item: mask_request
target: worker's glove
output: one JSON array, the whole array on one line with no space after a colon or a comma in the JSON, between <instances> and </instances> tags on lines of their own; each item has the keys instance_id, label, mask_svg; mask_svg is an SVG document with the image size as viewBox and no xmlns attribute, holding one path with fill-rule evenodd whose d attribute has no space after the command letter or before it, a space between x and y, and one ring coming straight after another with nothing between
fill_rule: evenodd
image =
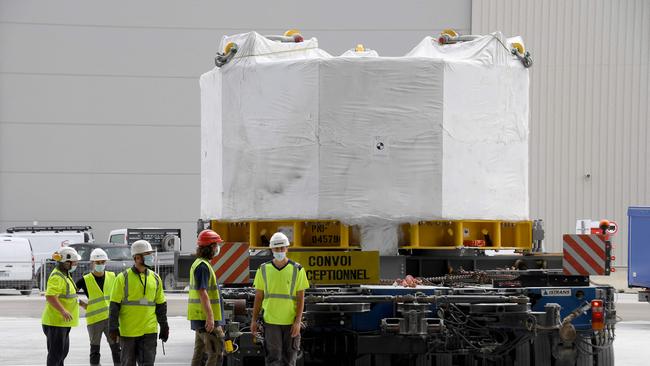
<instances>
[{"instance_id":1,"label":"worker's glove","mask_svg":"<svg viewBox=\"0 0 650 366\"><path fill-rule=\"evenodd\" d=\"M112 343L117 343L119 339L119 331L117 330L110 330L109 333L109 338L114 342Z\"/></svg>"},{"instance_id":2,"label":"worker's glove","mask_svg":"<svg viewBox=\"0 0 650 366\"><path fill-rule=\"evenodd\" d=\"M169 328L168 323L161 323L160 326L160 330L159 339L163 340L161 341L166 343L169 337Z\"/></svg>"}]
</instances>

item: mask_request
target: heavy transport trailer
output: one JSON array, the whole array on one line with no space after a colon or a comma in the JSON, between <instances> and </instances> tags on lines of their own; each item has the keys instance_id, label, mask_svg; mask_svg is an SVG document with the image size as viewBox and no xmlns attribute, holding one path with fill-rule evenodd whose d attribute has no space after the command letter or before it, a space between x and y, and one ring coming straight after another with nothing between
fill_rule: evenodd
<instances>
[{"instance_id":1,"label":"heavy transport trailer","mask_svg":"<svg viewBox=\"0 0 650 366\"><path fill-rule=\"evenodd\" d=\"M489 285L466 279L451 281L449 285L431 285L414 288L378 285L316 287L306 290L304 322L306 326L302 335L302 348L299 358L300 364L309 365L339 364L344 365L614 365L612 342L615 336L616 313L613 288L608 286L590 286L588 276L566 276L556 270L521 270L517 271L484 271L482 278L489 279ZM235 352L227 356L226 365L263 365L263 339L254 339L249 331L255 289L246 288L225 288L222 292L226 303L224 315L228 319L227 336L236 343ZM518 283L536 283L534 286L508 287Z\"/></svg>"},{"instance_id":2,"label":"heavy transport trailer","mask_svg":"<svg viewBox=\"0 0 650 366\"><path fill-rule=\"evenodd\" d=\"M444 245L437 245L439 237L428 227L429 235L420 233L421 246L402 245L397 256L384 256L361 250L353 244L322 246L310 230L318 222L279 222L231 223L213 222L211 227L220 232L226 241L242 240L234 245L246 246L251 280L260 264L273 259L263 244L265 236L282 226L296 229L293 233L302 233L298 246L292 245L289 256L304 265L311 283L316 285L307 290L300 362L306 365L340 364L345 365L610 365L614 363L612 346L615 335L616 314L613 287L590 285L589 275L568 275L563 272L563 254L540 252L539 233L524 234L522 230L515 235L497 231L490 241L495 252L512 245L502 245L513 238L518 238L515 252L507 255L486 255L486 247L465 246L470 242L445 240ZM223 296L226 302L225 316L228 321L228 337L235 342L235 351L227 356L227 365L248 365L263 364L264 350L260 339L254 339L249 331L255 290L249 284L224 283ZM431 226L448 233L448 227L459 229L466 227L485 236L480 225L487 225L494 230L513 226L509 223L488 221L417 223L418 226ZM363 277L338 277L331 274L348 268L362 270ZM405 275L414 275L413 287L396 286ZM261 233L255 246L243 234ZM335 229L352 238L352 228L343 229L334 222ZM532 231L534 224L514 224ZM364 279L373 284L357 285ZM612 261L606 261L607 272ZM471 236L471 241L482 240Z\"/></svg>"}]
</instances>

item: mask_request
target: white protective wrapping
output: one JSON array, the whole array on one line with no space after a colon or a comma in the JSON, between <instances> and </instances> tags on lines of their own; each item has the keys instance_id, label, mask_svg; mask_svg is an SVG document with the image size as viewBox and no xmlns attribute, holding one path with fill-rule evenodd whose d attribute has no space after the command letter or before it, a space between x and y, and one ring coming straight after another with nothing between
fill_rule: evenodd
<instances>
[{"instance_id":1,"label":"white protective wrapping","mask_svg":"<svg viewBox=\"0 0 650 366\"><path fill-rule=\"evenodd\" d=\"M231 41L238 43L239 52L229 64L201 76L202 132L201 217L226 220L303 219L337 219L349 224L360 224L362 245L366 249L378 249L383 254L396 254L399 223L430 219L528 219L528 72L501 43L506 43L498 32L469 42L440 47L434 39L426 38L405 57L360 57L346 54L336 58L319 49L315 39L296 44L272 42L255 33L223 38L222 46Z\"/></svg>"}]
</instances>

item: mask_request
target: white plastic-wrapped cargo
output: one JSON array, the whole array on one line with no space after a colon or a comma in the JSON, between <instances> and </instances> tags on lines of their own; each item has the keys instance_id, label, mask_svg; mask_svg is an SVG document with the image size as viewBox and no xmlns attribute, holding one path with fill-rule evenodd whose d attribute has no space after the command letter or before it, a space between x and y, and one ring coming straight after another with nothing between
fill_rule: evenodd
<instances>
[{"instance_id":1,"label":"white plastic-wrapped cargo","mask_svg":"<svg viewBox=\"0 0 650 366\"><path fill-rule=\"evenodd\" d=\"M528 72L504 46L510 42L497 33L469 42L442 46L428 36L405 57L350 57L346 55L334 57L319 49L315 38L299 43L276 43L254 32L223 39L222 46L231 41L237 43L239 51L229 63L201 76L202 116L201 218L227 220L300 219L336 219L361 226L363 247L378 249L384 254L395 254L397 246L397 227L399 223L436 219L527 219L529 214L528 187Z\"/></svg>"}]
</instances>

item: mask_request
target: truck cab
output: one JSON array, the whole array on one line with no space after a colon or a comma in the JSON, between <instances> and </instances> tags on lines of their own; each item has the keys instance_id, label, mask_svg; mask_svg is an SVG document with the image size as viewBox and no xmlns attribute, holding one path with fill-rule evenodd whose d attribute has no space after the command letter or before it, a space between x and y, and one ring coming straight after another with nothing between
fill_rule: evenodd
<instances>
[{"instance_id":1,"label":"truck cab","mask_svg":"<svg viewBox=\"0 0 650 366\"><path fill-rule=\"evenodd\" d=\"M180 242L181 233L181 229L149 228L121 228L119 229L111 230L108 237L108 242L114 244L126 244L130 245L137 240L147 240L157 252L168 252L179 251L181 246L181 240Z\"/></svg>"}]
</instances>

